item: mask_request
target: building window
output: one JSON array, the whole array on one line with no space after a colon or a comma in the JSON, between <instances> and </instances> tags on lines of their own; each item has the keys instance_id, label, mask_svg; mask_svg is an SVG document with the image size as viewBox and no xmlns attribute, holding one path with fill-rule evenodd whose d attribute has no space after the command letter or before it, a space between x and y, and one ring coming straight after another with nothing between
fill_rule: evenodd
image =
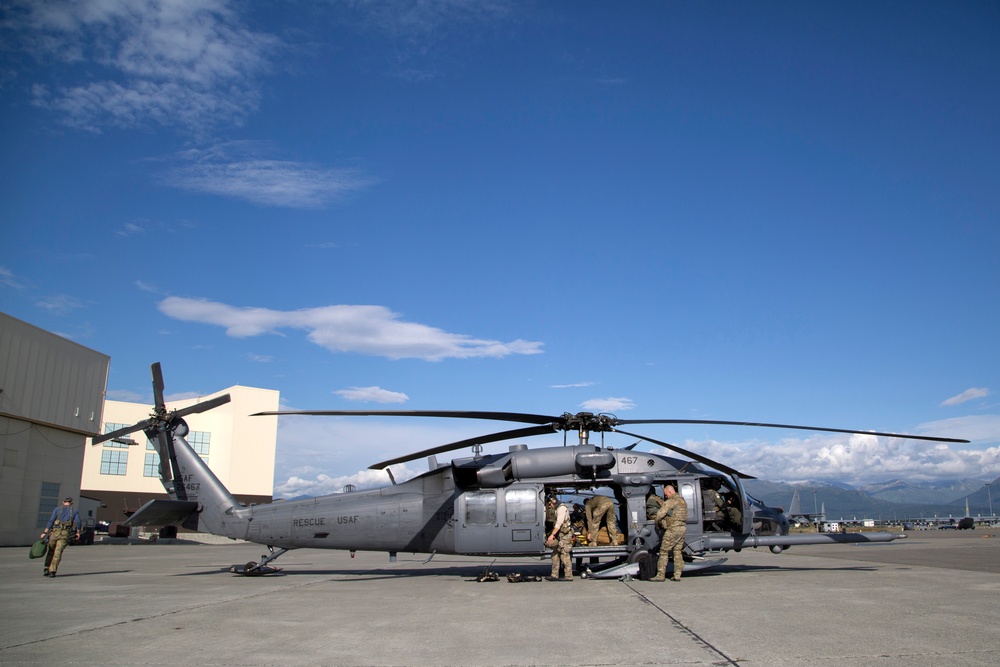
<instances>
[{"instance_id":1,"label":"building window","mask_svg":"<svg viewBox=\"0 0 1000 667\"><path fill-rule=\"evenodd\" d=\"M211 442L211 436L210 432L190 431L186 440L200 457L204 461L208 464ZM147 439L146 450L143 473L144 477L159 477L159 466L160 458L153 441Z\"/></svg>"},{"instance_id":2,"label":"building window","mask_svg":"<svg viewBox=\"0 0 1000 667\"><path fill-rule=\"evenodd\" d=\"M146 452L143 471L143 477L159 477L159 455L155 453L150 453Z\"/></svg>"},{"instance_id":3,"label":"building window","mask_svg":"<svg viewBox=\"0 0 1000 667\"><path fill-rule=\"evenodd\" d=\"M124 428L131 426L130 424L118 423L111 423L109 422L104 424L104 433L106 434ZM112 440L109 440L102 443L105 448L127 448L130 446L126 443L120 442L116 442ZM129 436L122 436L120 440L126 440L130 439Z\"/></svg>"},{"instance_id":4,"label":"building window","mask_svg":"<svg viewBox=\"0 0 1000 667\"><path fill-rule=\"evenodd\" d=\"M210 432L191 431L186 439L197 454L207 463L210 452L211 436Z\"/></svg>"},{"instance_id":5,"label":"building window","mask_svg":"<svg viewBox=\"0 0 1000 667\"><path fill-rule=\"evenodd\" d=\"M126 475L128 451L117 451L107 450L102 452L102 456L100 474L105 475L115 475L122 476Z\"/></svg>"},{"instance_id":6,"label":"building window","mask_svg":"<svg viewBox=\"0 0 1000 667\"><path fill-rule=\"evenodd\" d=\"M53 511L59 505L60 483L42 482L37 521L37 527L41 529L45 527Z\"/></svg>"}]
</instances>

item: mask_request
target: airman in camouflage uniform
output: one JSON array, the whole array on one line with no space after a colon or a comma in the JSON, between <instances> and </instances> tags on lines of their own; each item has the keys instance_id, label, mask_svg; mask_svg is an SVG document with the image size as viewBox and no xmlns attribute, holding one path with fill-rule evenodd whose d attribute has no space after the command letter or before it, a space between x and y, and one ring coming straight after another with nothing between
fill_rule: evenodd
<instances>
[{"instance_id":1,"label":"airman in camouflage uniform","mask_svg":"<svg viewBox=\"0 0 1000 667\"><path fill-rule=\"evenodd\" d=\"M552 572L549 580L559 580L561 565L567 582L573 580L571 556L573 534L569 511L565 504L561 503L553 496L546 505L555 510L555 523L548 537L549 540L555 541L555 545L552 549Z\"/></svg>"},{"instance_id":2,"label":"airman in camouflage uniform","mask_svg":"<svg viewBox=\"0 0 1000 667\"><path fill-rule=\"evenodd\" d=\"M588 544L596 545L601 524L604 520L607 529L610 545L619 545L620 533L617 526L615 504L611 498L603 495L598 495L586 500L584 504L586 514L588 535Z\"/></svg>"},{"instance_id":3,"label":"airman in camouflage uniform","mask_svg":"<svg viewBox=\"0 0 1000 667\"><path fill-rule=\"evenodd\" d=\"M706 513L712 512L713 518L706 521L706 529L720 530L723 523L728 519L726 511L727 506L725 501L719 492L720 482L716 479L707 478L703 480L702 496L703 502L703 508Z\"/></svg>"},{"instance_id":4,"label":"airman in camouflage uniform","mask_svg":"<svg viewBox=\"0 0 1000 667\"><path fill-rule=\"evenodd\" d=\"M664 501L656 493L654 488L651 486L646 496L646 509L647 519L653 520Z\"/></svg>"},{"instance_id":5,"label":"airman in camouflage uniform","mask_svg":"<svg viewBox=\"0 0 1000 667\"><path fill-rule=\"evenodd\" d=\"M687 517L688 513L687 505L682 495L678 493L674 487L668 484L664 486L664 503L654 518L657 523L664 531L661 540L659 558L657 564L657 575L650 581L665 581L666 568L671 552L673 555L674 567L672 581L680 581L682 571L684 566L683 553Z\"/></svg>"}]
</instances>

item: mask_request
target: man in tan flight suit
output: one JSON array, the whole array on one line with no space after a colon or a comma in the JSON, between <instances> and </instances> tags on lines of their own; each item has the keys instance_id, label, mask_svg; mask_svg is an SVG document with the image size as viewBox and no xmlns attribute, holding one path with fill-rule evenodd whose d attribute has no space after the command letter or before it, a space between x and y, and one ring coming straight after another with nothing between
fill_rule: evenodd
<instances>
[{"instance_id":1,"label":"man in tan flight suit","mask_svg":"<svg viewBox=\"0 0 1000 667\"><path fill-rule=\"evenodd\" d=\"M660 546L659 558L657 564L657 574L649 581L665 581L666 568L670 554L673 554L674 567L672 581L680 581L682 571L684 566L683 553L686 531L686 524L688 512L687 505L682 495L677 492L673 485L666 484L664 488L664 495L665 501L654 518L658 525L664 530Z\"/></svg>"},{"instance_id":2,"label":"man in tan flight suit","mask_svg":"<svg viewBox=\"0 0 1000 667\"><path fill-rule=\"evenodd\" d=\"M548 507L555 510L555 522L547 541L556 543L552 547L552 569L551 576L546 579L556 582L559 578L561 565L567 582L573 580L571 557L571 552L573 535L569 511L565 504L561 503L553 496L547 502Z\"/></svg>"},{"instance_id":3,"label":"man in tan flight suit","mask_svg":"<svg viewBox=\"0 0 1000 667\"><path fill-rule=\"evenodd\" d=\"M611 498L603 495L597 495L587 499L584 503L587 525L589 545L597 545L598 534L602 521L606 524L610 545L618 545L620 538L620 533L617 526L615 504Z\"/></svg>"},{"instance_id":4,"label":"man in tan flight suit","mask_svg":"<svg viewBox=\"0 0 1000 667\"><path fill-rule=\"evenodd\" d=\"M62 558L63 552L71 539L80 537L81 521L79 513L73 507L73 497L66 497L63 502L62 507L56 507L53 511L40 538L48 538L48 547L45 560L44 576L53 578L57 576L57 571Z\"/></svg>"}]
</instances>

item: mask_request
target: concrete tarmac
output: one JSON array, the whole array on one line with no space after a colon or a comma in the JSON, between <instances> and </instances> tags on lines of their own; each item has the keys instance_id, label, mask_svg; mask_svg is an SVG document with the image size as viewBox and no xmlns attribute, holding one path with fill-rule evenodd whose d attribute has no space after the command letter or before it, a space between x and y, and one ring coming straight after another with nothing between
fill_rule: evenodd
<instances>
[{"instance_id":1,"label":"concrete tarmac","mask_svg":"<svg viewBox=\"0 0 1000 667\"><path fill-rule=\"evenodd\" d=\"M285 553L275 564L283 568L276 576L249 578L229 574L229 565L259 559L263 547L246 543L206 544L99 545L68 548L57 579L42 578L42 561L27 559L28 548L0 548L0 665L311 665L637 666L648 665L993 666L1000 664L1000 537L977 531L916 531L908 539L887 544L802 546L775 556L762 548L727 554L729 561L715 570L692 573L679 583L580 579L569 582L476 582L475 578L492 559L440 555L424 565L425 556L403 554L392 564L386 554L306 550ZM547 560L498 559L491 568L499 574L547 575Z\"/></svg>"}]
</instances>

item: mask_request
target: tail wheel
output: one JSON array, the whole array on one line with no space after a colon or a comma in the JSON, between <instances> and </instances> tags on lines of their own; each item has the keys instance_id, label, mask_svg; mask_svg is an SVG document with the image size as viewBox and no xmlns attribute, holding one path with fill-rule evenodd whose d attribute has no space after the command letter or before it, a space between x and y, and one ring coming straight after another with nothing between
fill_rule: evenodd
<instances>
[{"instance_id":1,"label":"tail wheel","mask_svg":"<svg viewBox=\"0 0 1000 667\"><path fill-rule=\"evenodd\" d=\"M254 570L258 569L258 563L254 561L251 561L246 563L244 567L244 572L249 573Z\"/></svg>"}]
</instances>

